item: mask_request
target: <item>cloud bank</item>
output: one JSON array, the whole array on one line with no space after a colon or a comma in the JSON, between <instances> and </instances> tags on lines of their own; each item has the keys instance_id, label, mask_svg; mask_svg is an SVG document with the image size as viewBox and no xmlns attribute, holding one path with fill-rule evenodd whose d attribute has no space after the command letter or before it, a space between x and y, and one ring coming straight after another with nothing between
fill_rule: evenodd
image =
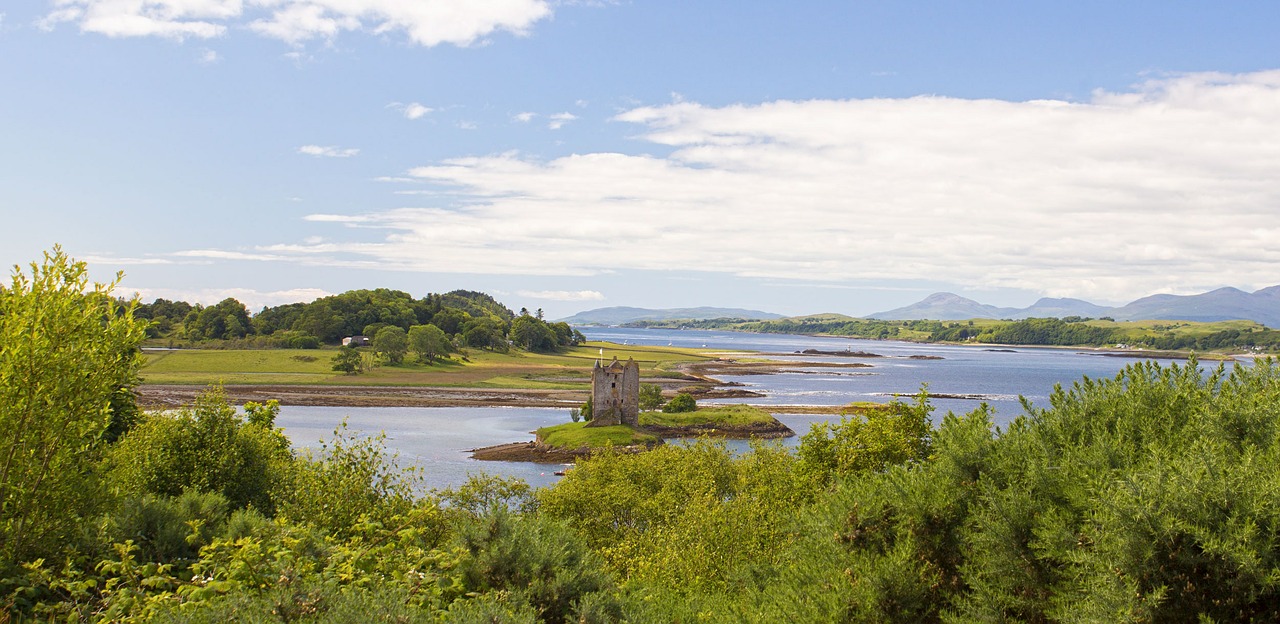
<instances>
[{"instance_id":1,"label":"cloud bank","mask_svg":"<svg viewBox=\"0 0 1280 624\"><path fill-rule=\"evenodd\" d=\"M545 0L485 0L481 2L458 2L453 0L53 0L54 9L42 21L49 29L62 22L74 23L83 31L115 37L155 36L179 40L189 38L207 39L224 35L230 29L247 29L258 34L296 45L315 39L332 39L344 32L359 31L377 35L390 34L403 35L416 44L429 47L445 43L468 47L499 30L522 35L535 23L551 15L551 8Z\"/></svg>"},{"instance_id":2,"label":"cloud bank","mask_svg":"<svg viewBox=\"0 0 1280 624\"><path fill-rule=\"evenodd\" d=\"M785 101L718 107L686 102L632 109L615 118L639 129L638 141L649 154L588 153L541 161L513 153L459 158L412 169L409 176L453 197L447 204L354 215L316 215L311 220L387 230L382 242L272 248L271 253L347 255L402 270L584 276L612 270L694 269L738 275L835 283L891 279L943 281L967 287L1011 287L1060 296L1125 300L1151 292L1193 292L1225 284L1256 288L1280 282L1280 175L1280 70L1243 75L1193 74L1154 79L1125 92L1096 92L1088 102L971 100L941 97L892 99Z\"/></svg>"}]
</instances>

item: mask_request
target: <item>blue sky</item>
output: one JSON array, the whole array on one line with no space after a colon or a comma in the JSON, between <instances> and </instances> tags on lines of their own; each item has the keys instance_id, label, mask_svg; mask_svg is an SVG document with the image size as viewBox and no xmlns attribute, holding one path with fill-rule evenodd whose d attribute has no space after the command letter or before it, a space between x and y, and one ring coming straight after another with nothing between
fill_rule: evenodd
<instances>
[{"instance_id":1,"label":"blue sky","mask_svg":"<svg viewBox=\"0 0 1280 624\"><path fill-rule=\"evenodd\" d=\"M123 269L127 292L212 303L233 295L255 308L365 287L392 287L420 295L462 288L490 292L513 308L544 308L552 318L602 306L738 306L794 314L832 311L860 315L904 305L943 289L998 305L1028 305L1040 296L1068 296L1115 304L1157 292L1192 293L1228 285L1250 290L1280 284L1280 52L1278 3L1125 2L601 2L380 0L54 0L7 3L0 9L0 208L8 225L0 260L23 265L58 243L104 278Z\"/></svg>"}]
</instances>

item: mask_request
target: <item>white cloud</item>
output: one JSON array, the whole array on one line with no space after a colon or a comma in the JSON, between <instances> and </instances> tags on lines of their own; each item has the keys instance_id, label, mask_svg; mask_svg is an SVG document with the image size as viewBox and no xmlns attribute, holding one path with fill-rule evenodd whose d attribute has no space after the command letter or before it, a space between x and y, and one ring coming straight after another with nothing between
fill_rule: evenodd
<instances>
[{"instance_id":1,"label":"white cloud","mask_svg":"<svg viewBox=\"0 0 1280 624\"><path fill-rule=\"evenodd\" d=\"M643 128L640 149L669 156L587 153L541 161L515 153L459 158L413 169L408 173L453 202L355 215L314 215L307 220L386 231L380 242L345 243L333 236L322 248L270 248L270 253L315 263L326 257L402 270L537 275L590 275L615 270L687 270L832 283L913 279L972 288L1024 288L1052 295L1124 301L1146 293L1196 291L1228 284L1248 289L1276 284L1280 255L1280 110L1280 70L1242 75L1192 74L1154 80L1122 93L1098 92L1087 102L970 100L940 97L896 99L783 101L715 108L689 102L632 109L616 119Z\"/></svg>"},{"instance_id":2,"label":"white cloud","mask_svg":"<svg viewBox=\"0 0 1280 624\"><path fill-rule=\"evenodd\" d=\"M190 250L174 252L174 256L190 258L203 258L217 260L237 260L260 261L274 261L285 260L283 256L223 250L205 249L207 250Z\"/></svg>"},{"instance_id":3,"label":"white cloud","mask_svg":"<svg viewBox=\"0 0 1280 624\"><path fill-rule=\"evenodd\" d=\"M517 294L523 297L538 299L575 302L580 301L597 301L605 299L604 295L598 291L590 290L574 291L552 290L533 291L521 290Z\"/></svg>"},{"instance_id":4,"label":"white cloud","mask_svg":"<svg viewBox=\"0 0 1280 624\"><path fill-rule=\"evenodd\" d=\"M306 145L297 148L297 152L301 154L319 157L342 158L352 157L358 154L360 150L357 148L341 148L333 146Z\"/></svg>"},{"instance_id":5,"label":"white cloud","mask_svg":"<svg viewBox=\"0 0 1280 624\"><path fill-rule=\"evenodd\" d=\"M513 120L522 123L527 123L536 117L536 113L530 112L523 112L513 115Z\"/></svg>"},{"instance_id":6,"label":"white cloud","mask_svg":"<svg viewBox=\"0 0 1280 624\"><path fill-rule=\"evenodd\" d=\"M157 257L119 257L108 255L90 255L82 258L82 260L90 264L95 264L106 265L111 267L130 266L157 265L170 265L175 263L172 259Z\"/></svg>"},{"instance_id":7,"label":"white cloud","mask_svg":"<svg viewBox=\"0 0 1280 624\"><path fill-rule=\"evenodd\" d=\"M226 23L240 16L243 11L243 0L54 0L55 9L42 20L42 26L48 29L61 22L75 22L83 32L91 32L114 37L156 36L180 40L190 37L205 39L221 36L227 29Z\"/></svg>"},{"instance_id":8,"label":"white cloud","mask_svg":"<svg viewBox=\"0 0 1280 624\"><path fill-rule=\"evenodd\" d=\"M246 306L252 314L264 307L271 307L290 303L307 302L334 294L325 290L316 288L300 288L272 291L263 291L241 288L178 289L166 288L131 288L121 287L120 292L136 293L143 302L151 302L158 298L206 305L213 305L227 298L235 298Z\"/></svg>"},{"instance_id":9,"label":"white cloud","mask_svg":"<svg viewBox=\"0 0 1280 624\"><path fill-rule=\"evenodd\" d=\"M207 65L213 64L219 61L220 57L216 51L211 49L203 49L198 58L198 62Z\"/></svg>"},{"instance_id":10,"label":"white cloud","mask_svg":"<svg viewBox=\"0 0 1280 624\"><path fill-rule=\"evenodd\" d=\"M472 121L464 120L457 122L457 127L462 130L474 130L478 128L478 124Z\"/></svg>"},{"instance_id":11,"label":"white cloud","mask_svg":"<svg viewBox=\"0 0 1280 624\"><path fill-rule=\"evenodd\" d=\"M568 112L563 112L561 113L554 114L549 117L550 121L548 125L548 129L557 130L561 128L567 123L577 119L577 116Z\"/></svg>"},{"instance_id":12,"label":"white cloud","mask_svg":"<svg viewBox=\"0 0 1280 624\"><path fill-rule=\"evenodd\" d=\"M486 0L482 2L458 2L452 0L147 0L54 0L54 9L40 22L47 29L61 22L75 23L81 30L116 37L157 36L181 40L190 37L206 39L223 35L230 28L245 27L261 35L296 45L317 38L329 40L346 31L359 31L377 35L393 33L404 35L415 44L430 47L445 43L461 46L472 45L500 30L522 36L537 22L550 16L551 8L547 0Z\"/></svg>"},{"instance_id":13,"label":"white cloud","mask_svg":"<svg viewBox=\"0 0 1280 624\"><path fill-rule=\"evenodd\" d=\"M415 102L406 106L403 112L405 117L412 120L418 119L434 111L434 109L425 106L419 103Z\"/></svg>"}]
</instances>

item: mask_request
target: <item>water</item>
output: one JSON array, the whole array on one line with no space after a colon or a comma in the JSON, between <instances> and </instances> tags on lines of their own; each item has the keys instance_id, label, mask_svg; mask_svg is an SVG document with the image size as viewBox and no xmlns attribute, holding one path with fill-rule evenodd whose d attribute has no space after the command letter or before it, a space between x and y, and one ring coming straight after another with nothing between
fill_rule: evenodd
<instances>
[{"instance_id":1,"label":"water","mask_svg":"<svg viewBox=\"0 0 1280 624\"><path fill-rule=\"evenodd\" d=\"M996 425L1004 425L1023 412L1017 396L1022 395L1038 406L1047 406L1049 394L1058 382L1068 387L1083 376L1095 378L1111 377L1135 360L1082 353L1074 350L1019 347L997 350L987 347L936 345L775 334L751 334L695 330L654 330L611 328L581 328L588 339L619 343L755 351L771 354L772 359L871 364L870 368L835 369L807 368L804 373L720 377L725 381L737 381L764 397L718 401L776 405L841 405L856 401L889 402L895 394L915 394L925 382L932 393L976 395L994 408ZM557 465L516 462L481 462L469 459L468 449L531 439L536 428L569 421L568 410L551 408L372 408L284 406L277 421L297 447L317 447L320 439L332 440L334 430L346 417L349 431L370 435L386 432L386 447L399 453L401 463L424 467L428 488L443 488L462 484L470 474L484 472L521 478L538 488L554 482ZM978 407L979 400L934 399L936 421L948 411L963 413ZM778 418L798 433L808 432L810 423L838 418L826 415L781 414ZM877 358L795 355L804 349L865 351L886 357ZM730 448L746 449L746 442L729 441ZM939 356L943 359L906 359L913 355ZM797 437L783 443L795 445Z\"/></svg>"},{"instance_id":2,"label":"water","mask_svg":"<svg viewBox=\"0 0 1280 624\"><path fill-rule=\"evenodd\" d=\"M558 478L552 473L562 468L558 465L521 462L482 462L470 459L468 450L484 446L533 440L535 429L569 421L567 410L548 408L443 408L283 406L276 421L297 448L318 448L321 440L333 440L335 430L346 418L348 435L374 435L386 433L386 448L399 454L398 462L403 466L415 465L423 468L427 488L442 488L460 485L472 474L483 472L499 475L518 477L537 487L548 485Z\"/></svg>"},{"instance_id":3,"label":"water","mask_svg":"<svg viewBox=\"0 0 1280 624\"><path fill-rule=\"evenodd\" d=\"M994 408L996 425L1003 425L1024 412L1018 397L1023 396L1039 407L1047 407L1050 394L1056 383L1068 388L1082 377L1113 378L1123 367L1138 360L1056 348L938 345L780 334L751 334L697 330L649 330L618 328L583 328L589 339L633 344L736 349L772 354L770 359L804 361L870 364L870 368L799 368L805 372L775 375L725 376L716 378L745 384L746 389L765 394L762 398L727 399L719 402L749 403L765 405L842 405L857 401L889 402L896 395L913 395L926 383L930 393L979 396L979 400L955 399L931 399L937 421L948 411L967 413L984 401ZM808 349L824 351L861 351L886 356L878 358L802 355L795 353ZM907 359L912 356L935 356L943 359Z\"/></svg>"}]
</instances>

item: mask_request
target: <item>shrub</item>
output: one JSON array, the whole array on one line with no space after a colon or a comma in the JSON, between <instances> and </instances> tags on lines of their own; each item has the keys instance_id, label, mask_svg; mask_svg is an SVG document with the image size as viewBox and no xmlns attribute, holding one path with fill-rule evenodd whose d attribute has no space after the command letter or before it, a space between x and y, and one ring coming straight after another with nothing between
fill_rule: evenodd
<instances>
[{"instance_id":1,"label":"shrub","mask_svg":"<svg viewBox=\"0 0 1280 624\"><path fill-rule=\"evenodd\" d=\"M251 506L267 514L274 510L273 494L285 477L293 460L287 438L272 426L278 405L271 401L265 406L251 403L246 405L247 418L238 415L221 390L214 389L200 395L192 406L175 412L152 412L112 449L108 458L111 478L125 493L135 496L150 495L176 497L188 491L220 493L234 509Z\"/></svg>"},{"instance_id":2,"label":"shrub","mask_svg":"<svg viewBox=\"0 0 1280 624\"><path fill-rule=\"evenodd\" d=\"M689 393L679 393L669 401L661 410L666 413L678 413L691 412L697 410L697 405L695 400Z\"/></svg>"}]
</instances>

